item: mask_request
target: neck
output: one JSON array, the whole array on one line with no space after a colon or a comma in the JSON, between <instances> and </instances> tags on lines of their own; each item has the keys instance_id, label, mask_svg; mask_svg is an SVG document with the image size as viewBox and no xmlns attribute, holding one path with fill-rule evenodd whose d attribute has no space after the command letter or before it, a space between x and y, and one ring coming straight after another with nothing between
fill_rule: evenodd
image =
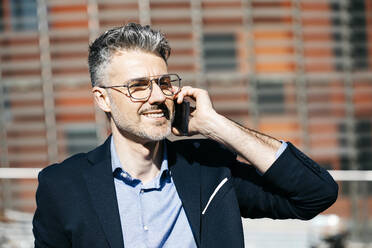
<instances>
[{"instance_id":1,"label":"neck","mask_svg":"<svg viewBox=\"0 0 372 248\"><path fill-rule=\"evenodd\" d=\"M140 142L126 137L116 130L113 130L112 134L116 152L119 158L121 164L124 170L129 173L132 177L140 180L144 183L150 181L157 176L160 170L161 165L163 156L163 150L162 141L158 141Z\"/></svg>"}]
</instances>

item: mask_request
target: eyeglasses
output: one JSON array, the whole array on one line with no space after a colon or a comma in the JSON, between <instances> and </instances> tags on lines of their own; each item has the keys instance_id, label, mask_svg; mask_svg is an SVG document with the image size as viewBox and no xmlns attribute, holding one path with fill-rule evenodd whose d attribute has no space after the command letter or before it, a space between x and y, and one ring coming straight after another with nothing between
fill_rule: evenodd
<instances>
[{"instance_id":1,"label":"eyeglasses","mask_svg":"<svg viewBox=\"0 0 372 248\"><path fill-rule=\"evenodd\" d=\"M160 88L164 95L168 96L172 96L176 94L180 90L181 82L181 78L176 74L164 74L166 75L161 75L156 78L151 79L147 77L139 78L132 79L127 81L122 85L110 86L98 86L104 88L113 88L126 87L128 91L130 97L136 100L143 100L148 99L151 94L153 86L152 87L152 82L155 82Z\"/></svg>"}]
</instances>

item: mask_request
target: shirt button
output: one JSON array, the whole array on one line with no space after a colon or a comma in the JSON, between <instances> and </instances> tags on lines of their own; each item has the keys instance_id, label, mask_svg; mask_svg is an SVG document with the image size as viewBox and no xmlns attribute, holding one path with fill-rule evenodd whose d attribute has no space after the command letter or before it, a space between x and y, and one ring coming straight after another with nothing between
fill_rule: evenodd
<instances>
[{"instance_id":1,"label":"shirt button","mask_svg":"<svg viewBox=\"0 0 372 248\"><path fill-rule=\"evenodd\" d=\"M143 188L142 190L141 188L140 193L143 194L144 192Z\"/></svg>"},{"instance_id":2,"label":"shirt button","mask_svg":"<svg viewBox=\"0 0 372 248\"><path fill-rule=\"evenodd\" d=\"M148 227L146 225L143 227L145 231L148 231Z\"/></svg>"}]
</instances>

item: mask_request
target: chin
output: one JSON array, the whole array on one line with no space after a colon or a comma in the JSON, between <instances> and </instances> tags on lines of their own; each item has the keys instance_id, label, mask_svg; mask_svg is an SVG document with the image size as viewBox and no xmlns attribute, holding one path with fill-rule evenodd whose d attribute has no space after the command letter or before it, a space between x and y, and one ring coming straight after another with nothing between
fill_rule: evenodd
<instances>
[{"instance_id":1,"label":"chin","mask_svg":"<svg viewBox=\"0 0 372 248\"><path fill-rule=\"evenodd\" d=\"M147 142L164 140L168 136L171 134L171 121L164 121L156 123L126 123L124 126L125 121L121 121L119 118L119 121L114 121L116 127L119 132L124 136L130 139Z\"/></svg>"},{"instance_id":2,"label":"chin","mask_svg":"<svg viewBox=\"0 0 372 248\"><path fill-rule=\"evenodd\" d=\"M151 141L159 141L164 139L171 134L171 125L167 125L166 127L155 127L149 128L139 133L138 134L139 137L147 139Z\"/></svg>"}]
</instances>

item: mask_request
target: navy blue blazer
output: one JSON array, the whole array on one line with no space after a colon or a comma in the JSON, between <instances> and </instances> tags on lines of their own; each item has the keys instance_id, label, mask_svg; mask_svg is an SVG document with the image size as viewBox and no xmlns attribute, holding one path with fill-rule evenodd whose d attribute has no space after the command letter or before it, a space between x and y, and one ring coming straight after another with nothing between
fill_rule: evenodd
<instances>
[{"instance_id":1,"label":"navy blue blazer","mask_svg":"<svg viewBox=\"0 0 372 248\"><path fill-rule=\"evenodd\" d=\"M295 218L304 220L311 219L334 203L337 197L338 187L328 172L319 166L290 143L287 148L264 175L259 175L254 167L237 161L236 155L214 141L208 140L184 140L172 142L167 140L168 158L170 171L190 224L192 232L198 247L244 247L244 241L241 217L254 218L268 217L275 219ZM99 248L110 247L115 248L124 247L113 175L111 167L110 144L109 140L91 152L74 155L61 163L52 165L42 170L39 175L39 184L36 195L37 207L33 221L33 231L35 238L35 247L95 247Z\"/></svg>"}]
</instances>

